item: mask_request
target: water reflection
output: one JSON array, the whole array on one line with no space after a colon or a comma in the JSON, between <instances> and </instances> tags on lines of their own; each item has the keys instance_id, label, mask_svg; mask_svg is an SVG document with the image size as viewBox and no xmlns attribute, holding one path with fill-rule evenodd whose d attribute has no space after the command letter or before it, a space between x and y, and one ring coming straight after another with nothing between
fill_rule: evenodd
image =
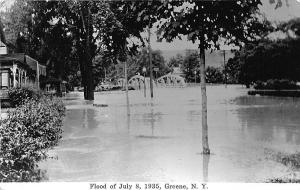
<instances>
[{"instance_id":1,"label":"water reflection","mask_svg":"<svg viewBox=\"0 0 300 190\"><path fill-rule=\"evenodd\" d=\"M155 137L155 136L158 137L158 135L155 135L155 133L156 123L160 122L162 118L162 116L160 112L155 112L155 105L152 101L150 104L150 112L148 113L143 114L142 120L146 121L147 126L150 126L151 128L151 136L147 135L145 135L143 136Z\"/></svg>"},{"instance_id":2,"label":"water reflection","mask_svg":"<svg viewBox=\"0 0 300 190\"><path fill-rule=\"evenodd\" d=\"M151 111L151 115L150 113L151 117L150 119L151 125L152 138L154 135L154 124L155 118L154 117L154 113L153 108L154 110L153 106L154 106L153 102L151 102L151 109L150 107Z\"/></svg>"},{"instance_id":3,"label":"water reflection","mask_svg":"<svg viewBox=\"0 0 300 190\"><path fill-rule=\"evenodd\" d=\"M198 110L191 110L187 112L187 116L188 120L192 122L196 121L200 121L201 119L201 108L200 105Z\"/></svg>"},{"instance_id":4,"label":"water reflection","mask_svg":"<svg viewBox=\"0 0 300 190\"><path fill-rule=\"evenodd\" d=\"M203 161L203 180L204 182L208 182L208 178L209 166L210 155L204 154L202 155Z\"/></svg>"},{"instance_id":5,"label":"water reflection","mask_svg":"<svg viewBox=\"0 0 300 190\"><path fill-rule=\"evenodd\" d=\"M126 121L127 125L128 133L130 132L130 122L131 118L129 117L131 117L130 110L130 105L128 93L126 93L126 107L127 115L126 119L127 123Z\"/></svg>"},{"instance_id":6,"label":"water reflection","mask_svg":"<svg viewBox=\"0 0 300 190\"><path fill-rule=\"evenodd\" d=\"M235 99L236 104L239 106L236 112L239 119L242 124L244 132L247 132L247 134L258 140L271 142L275 141L291 143L296 143L298 146L300 143L300 136L298 130L300 119L299 115L300 111L300 103L299 99L280 98L264 97L254 97L249 96L245 97L240 97Z\"/></svg>"},{"instance_id":7,"label":"water reflection","mask_svg":"<svg viewBox=\"0 0 300 190\"><path fill-rule=\"evenodd\" d=\"M82 128L87 128L91 129L96 128L99 122L94 118L96 118L96 114L94 109L86 108L82 110L82 120L81 118L82 124Z\"/></svg>"}]
</instances>

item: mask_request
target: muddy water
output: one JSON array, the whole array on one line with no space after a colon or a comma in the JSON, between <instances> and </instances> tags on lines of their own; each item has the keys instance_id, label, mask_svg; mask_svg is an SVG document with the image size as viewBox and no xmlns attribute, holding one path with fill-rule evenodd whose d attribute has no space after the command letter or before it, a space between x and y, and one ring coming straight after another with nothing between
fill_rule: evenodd
<instances>
[{"instance_id":1,"label":"muddy water","mask_svg":"<svg viewBox=\"0 0 300 190\"><path fill-rule=\"evenodd\" d=\"M201 94L200 87L176 88L164 88L156 89L153 100L143 97L143 91L129 91L129 106L127 106L124 92L117 92L95 93L95 102L83 101L82 93L71 93L66 99L67 112L64 127L63 139L59 146L51 151L51 155L58 157L41 164L42 168L47 170L47 174L50 181L202 181L207 180L211 182L263 182L271 178L286 176L290 174L291 170L270 158L270 152L281 152L292 153L300 150L300 98L287 98L248 96L245 89L240 86L209 86L207 90L208 96L208 114L209 142L212 153L210 157L201 155ZM91 103L108 104L108 107L95 107Z\"/></svg>"}]
</instances>

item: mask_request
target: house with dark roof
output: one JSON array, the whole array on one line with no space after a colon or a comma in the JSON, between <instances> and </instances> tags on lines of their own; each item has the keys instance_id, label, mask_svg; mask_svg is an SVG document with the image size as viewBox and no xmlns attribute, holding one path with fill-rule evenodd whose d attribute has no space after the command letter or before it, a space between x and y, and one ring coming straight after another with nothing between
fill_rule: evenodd
<instances>
[{"instance_id":1,"label":"house with dark roof","mask_svg":"<svg viewBox=\"0 0 300 190\"><path fill-rule=\"evenodd\" d=\"M8 99L7 90L13 87L32 86L36 86L38 89L40 85L40 80L39 80L41 76L46 76L46 66L39 64L38 61L23 53L8 54L7 48L4 43L0 41L0 99Z\"/></svg>"}]
</instances>

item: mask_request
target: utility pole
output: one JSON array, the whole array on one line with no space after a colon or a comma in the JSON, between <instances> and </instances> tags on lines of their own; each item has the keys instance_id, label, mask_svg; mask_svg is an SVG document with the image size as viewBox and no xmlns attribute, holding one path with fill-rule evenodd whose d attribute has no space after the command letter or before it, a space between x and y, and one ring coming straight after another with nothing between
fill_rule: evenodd
<instances>
[{"instance_id":1,"label":"utility pole","mask_svg":"<svg viewBox=\"0 0 300 190\"><path fill-rule=\"evenodd\" d=\"M126 97L128 100L128 83L127 79L128 81L127 76L127 61L125 61L124 64L124 70L125 84Z\"/></svg>"},{"instance_id":2,"label":"utility pole","mask_svg":"<svg viewBox=\"0 0 300 190\"><path fill-rule=\"evenodd\" d=\"M104 68L104 82L106 82L106 68Z\"/></svg>"},{"instance_id":3,"label":"utility pole","mask_svg":"<svg viewBox=\"0 0 300 190\"><path fill-rule=\"evenodd\" d=\"M149 57L149 61L150 77L150 86L151 98L153 98L153 75L152 60L152 55L151 48L150 39L151 35L150 26L151 17L149 16L148 32L148 45Z\"/></svg>"},{"instance_id":4,"label":"utility pole","mask_svg":"<svg viewBox=\"0 0 300 190\"><path fill-rule=\"evenodd\" d=\"M146 80L145 75L146 71L146 67L144 66L142 70L142 71L144 74L144 96L146 99Z\"/></svg>"},{"instance_id":5,"label":"utility pole","mask_svg":"<svg viewBox=\"0 0 300 190\"><path fill-rule=\"evenodd\" d=\"M224 79L225 87L227 87L227 79L226 68L226 64L225 53L226 53L224 48L223 52L224 64L224 75L225 75Z\"/></svg>"},{"instance_id":6,"label":"utility pole","mask_svg":"<svg viewBox=\"0 0 300 190\"><path fill-rule=\"evenodd\" d=\"M125 61L124 65L125 69L124 70L125 74L124 78L125 76L125 84L126 98L127 112L127 116L129 117L130 113L129 102L128 87L128 81L127 76L128 78L127 74L128 75L127 71L128 73L127 69L128 71L127 65L127 61ZM129 120L129 118L127 119Z\"/></svg>"}]
</instances>

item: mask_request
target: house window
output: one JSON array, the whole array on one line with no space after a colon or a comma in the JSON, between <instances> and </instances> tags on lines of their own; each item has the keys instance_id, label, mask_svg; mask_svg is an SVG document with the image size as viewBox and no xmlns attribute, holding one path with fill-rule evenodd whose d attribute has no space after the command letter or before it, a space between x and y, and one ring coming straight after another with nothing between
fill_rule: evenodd
<instances>
[{"instance_id":1,"label":"house window","mask_svg":"<svg viewBox=\"0 0 300 190\"><path fill-rule=\"evenodd\" d=\"M8 89L9 87L9 75L8 71L0 71L0 85L1 89Z\"/></svg>"}]
</instances>

